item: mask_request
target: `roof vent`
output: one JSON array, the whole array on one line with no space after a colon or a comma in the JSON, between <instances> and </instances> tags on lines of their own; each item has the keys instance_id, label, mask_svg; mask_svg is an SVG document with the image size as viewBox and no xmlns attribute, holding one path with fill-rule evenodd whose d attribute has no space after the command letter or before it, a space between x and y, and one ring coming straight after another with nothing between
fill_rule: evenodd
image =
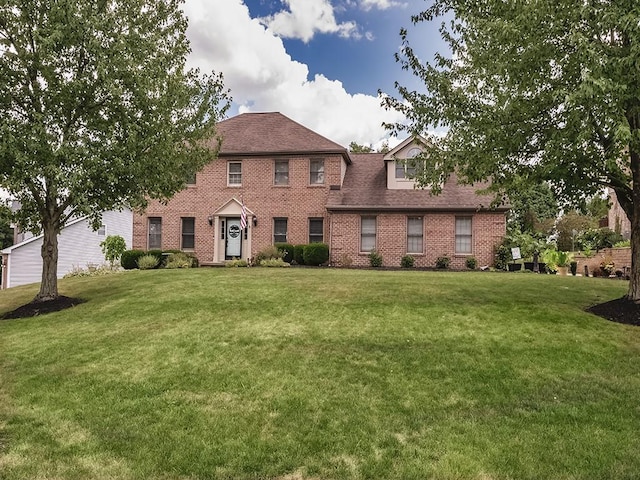
<instances>
[{"instance_id":1,"label":"roof vent","mask_svg":"<svg viewBox=\"0 0 640 480\"><path fill-rule=\"evenodd\" d=\"M330 190L341 190L341 186L339 185L330 185Z\"/></svg>"}]
</instances>

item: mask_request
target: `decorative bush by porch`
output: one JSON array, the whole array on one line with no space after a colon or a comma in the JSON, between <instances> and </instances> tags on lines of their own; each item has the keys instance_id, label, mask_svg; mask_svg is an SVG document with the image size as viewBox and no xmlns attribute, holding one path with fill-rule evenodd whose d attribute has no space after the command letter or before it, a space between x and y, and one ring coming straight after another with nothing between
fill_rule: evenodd
<instances>
[{"instance_id":1,"label":"decorative bush by porch","mask_svg":"<svg viewBox=\"0 0 640 480\"><path fill-rule=\"evenodd\" d=\"M281 258L282 258L284 262L291 263L294 259L294 245L287 243L275 243L274 245L278 250L281 254Z\"/></svg>"}]
</instances>

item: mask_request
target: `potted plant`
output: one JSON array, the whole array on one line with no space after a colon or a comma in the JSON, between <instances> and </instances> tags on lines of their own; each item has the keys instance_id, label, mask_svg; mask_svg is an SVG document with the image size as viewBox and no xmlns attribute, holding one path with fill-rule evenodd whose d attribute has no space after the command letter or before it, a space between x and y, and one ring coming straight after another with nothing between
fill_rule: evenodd
<instances>
[{"instance_id":1,"label":"potted plant","mask_svg":"<svg viewBox=\"0 0 640 480\"><path fill-rule=\"evenodd\" d=\"M567 276L570 264L573 260L573 256L571 252L563 251L556 251L556 261L557 271L559 275L563 276Z\"/></svg>"}]
</instances>

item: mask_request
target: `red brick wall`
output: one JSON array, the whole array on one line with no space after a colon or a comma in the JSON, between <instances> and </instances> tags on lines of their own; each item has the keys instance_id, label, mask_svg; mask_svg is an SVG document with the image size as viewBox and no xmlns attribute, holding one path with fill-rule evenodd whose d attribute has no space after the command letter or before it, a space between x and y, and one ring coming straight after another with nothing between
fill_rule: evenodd
<instances>
[{"instance_id":1,"label":"red brick wall","mask_svg":"<svg viewBox=\"0 0 640 480\"><path fill-rule=\"evenodd\" d=\"M631 268L631 247L625 247L623 248L607 248L601 250L590 257L586 257L583 255L575 255L574 260L578 263L578 267L577 273L584 274L584 265L588 266L589 270L589 275L593 275L594 270L599 269L601 263L603 262L608 263L613 262L617 271L619 269L624 271L625 267Z\"/></svg>"},{"instance_id":2,"label":"red brick wall","mask_svg":"<svg viewBox=\"0 0 640 480\"><path fill-rule=\"evenodd\" d=\"M417 267L435 267L436 258L447 255L451 260L450 267L454 269L465 269L468 256L475 256L479 266L494 264L494 247L502 241L506 230L506 219L504 213L492 212L458 214L472 217L472 253L468 255L455 255L455 221L456 213L429 213L423 215L423 255L412 253ZM369 266L368 253L360 253L360 222L361 214L353 213L333 213L330 218L331 229L333 233L330 247L332 264L340 265L346 263L355 266ZM377 215L376 250L383 256L383 265L399 267L402 258L407 252L407 216L418 216L414 213L385 213Z\"/></svg>"},{"instance_id":3,"label":"red brick wall","mask_svg":"<svg viewBox=\"0 0 640 480\"><path fill-rule=\"evenodd\" d=\"M150 204L145 213L134 217L133 248L147 249L148 217L162 217L162 249L179 249L181 241L181 217L195 217L195 254L202 263L212 261L214 253L214 237L219 235L208 222L208 217L234 197L240 200L242 195L246 207L256 215L258 223L256 227L251 226L252 242L251 256L273 243L273 217L288 217L288 242L295 244L308 243L308 218L313 217L327 217L325 208L330 185L340 185L342 156L337 155L321 157L325 159L325 181L323 185L309 185L309 157L278 157L278 159L289 159L289 186L274 186L274 157L264 158L226 158L216 159L197 174L195 186L190 186L178 193L165 206L155 201ZM242 162L242 187L227 187L227 164L229 160ZM328 243L328 226L325 220L324 234Z\"/></svg>"}]
</instances>

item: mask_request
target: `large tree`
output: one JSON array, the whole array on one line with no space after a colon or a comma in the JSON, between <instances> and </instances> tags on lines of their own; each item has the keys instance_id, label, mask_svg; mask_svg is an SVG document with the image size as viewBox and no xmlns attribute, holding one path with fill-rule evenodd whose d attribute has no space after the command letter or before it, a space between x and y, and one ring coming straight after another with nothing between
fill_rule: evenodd
<instances>
[{"instance_id":1,"label":"large tree","mask_svg":"<svg viewBox=\"0 0 640 480\"><path fill-rule=\"evenodd\" d=\"M423 81L426 91L414 91L398 84L398 98L387 97L384 103L405 113L409 124L393 127L423 134L431 128L442 127L448 132L444 138L433 137L426 153L433 161L419 180L424 185L436 185L454 171L465 181L490 180L495 193L508 194L516 179L529 178L532 183L547 179L566 203L577 203L607 187L614 189L622 207L631 221L633 257L628 298L640 302L640 76L637 69L640 56L640 3L636 0L433 0L423 11L412 18L414 24L429 22L437 26L451 50L435 56L433 61L424 63L411 45L409 30L401 30L403 46L396 59Z\"/></svg>"},{"instance_id":2,"label":"large tree","mask_svg":"<svg viewBox=\"0 0 640 480\"><path fill-rule=\"evenodd\" d=\"M126 207L143 208L149 199L166 200L184 186L186 178L198 170L215 155L203 141L214 137L214 127L228 105L220 74L203 75L184 67L190 49L186 34L187 22L178 0L0 0L0 183L21 205L17 220L23 229L43 233L42 257L43 263L42 282L35 302L58 298L57 278L58 234L69 218L87 214L98 225L102 211Z\"/></svg>"}]
</instances>

